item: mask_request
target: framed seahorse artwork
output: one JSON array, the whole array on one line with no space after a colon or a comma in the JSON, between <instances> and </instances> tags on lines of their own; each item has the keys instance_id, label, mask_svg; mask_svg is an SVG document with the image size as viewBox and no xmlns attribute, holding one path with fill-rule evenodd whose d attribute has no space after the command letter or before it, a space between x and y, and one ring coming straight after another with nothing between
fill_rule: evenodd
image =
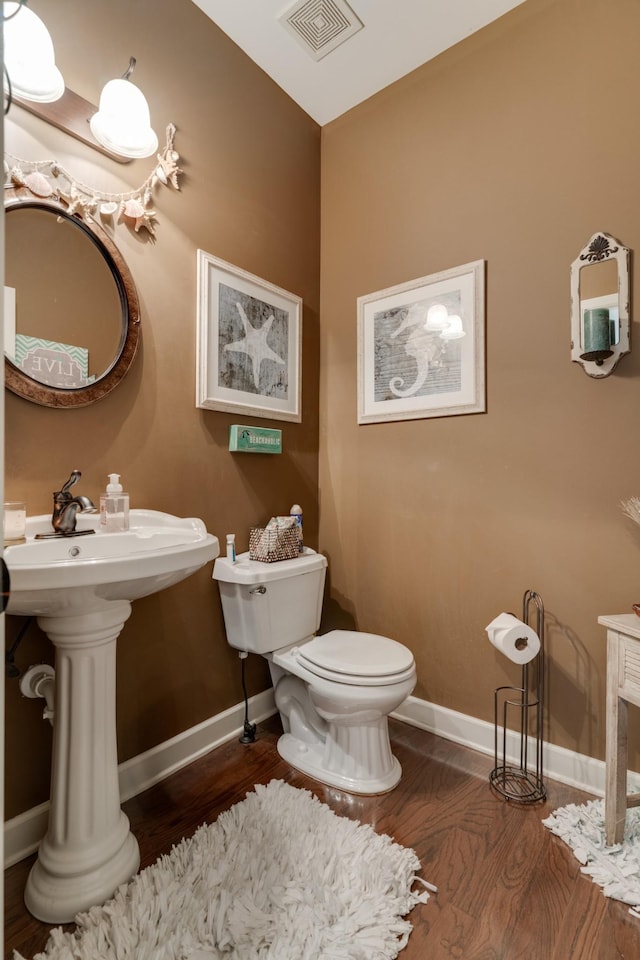
<instances>
[{"instance_id":1,"label":"framed seahorse artwork","mask_svg":"<svg viewBox=\"0 0 640 960\"><path fill-rule=\"evenodd\" d=\"M485 369L485 260L480 260L359 297L357 301L358 343L358 424L478 413L486 411Z\"/></svg>"},{"instance_id":2,"label":"framed seahorse artwork","mask_svg":"<svg viewBox=\"0 0 640 960\"><path fill-rule=\"evenodd\" d=\"M197 274L198 289L196 407L295 422L302 420L301 397L302 299L297 296L205 252L198 249Z\"/></svg>"}]
</instances>

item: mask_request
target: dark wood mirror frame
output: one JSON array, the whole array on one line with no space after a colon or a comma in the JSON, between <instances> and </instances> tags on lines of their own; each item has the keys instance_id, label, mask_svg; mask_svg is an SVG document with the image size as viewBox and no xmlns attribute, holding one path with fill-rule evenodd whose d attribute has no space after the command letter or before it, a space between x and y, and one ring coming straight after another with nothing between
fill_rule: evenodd
<instances>
[{"instance_id":1,"label":"dark wood mirror frame","mask_svg":"<svg viewBox=\"0 0 640 960\"><path fill-rule=\"evenodd\" d=\"M138 296L131 273L119 250L104 229L94 219L88 222L76 215L69 214L64 202L51 198L43 199L34 196L25 189L5 189L5 211L22 207L33 207L51 212L72 221L86 233L89 239L104 257L117 287L122 309L122 330L118 352L105 372L89 385L75 388L58 388L38 382L27 375L5 356L5 386L19 396L44 406L60 408L87 406L103 398L115 388L127 373L134 359L138 346L140 331L140 316Z\"/></svg>"}]
</instances>

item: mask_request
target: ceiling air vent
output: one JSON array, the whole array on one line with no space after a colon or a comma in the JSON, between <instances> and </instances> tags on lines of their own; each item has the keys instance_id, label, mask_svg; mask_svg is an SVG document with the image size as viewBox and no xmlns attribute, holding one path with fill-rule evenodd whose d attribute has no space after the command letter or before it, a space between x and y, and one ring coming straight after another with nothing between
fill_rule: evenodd
<instances>
[{"instance_id":1,"label":"ceiling air vent","mask_svg":"<svg viewBox=\"0 0 640 960\"><path fill-rule=\"evenodd\" d=\"M345 0L300 0L279 17L280 22L295 36L314 60L320 60L364 27L363 24Z\"/></svg>"}]
</instances>

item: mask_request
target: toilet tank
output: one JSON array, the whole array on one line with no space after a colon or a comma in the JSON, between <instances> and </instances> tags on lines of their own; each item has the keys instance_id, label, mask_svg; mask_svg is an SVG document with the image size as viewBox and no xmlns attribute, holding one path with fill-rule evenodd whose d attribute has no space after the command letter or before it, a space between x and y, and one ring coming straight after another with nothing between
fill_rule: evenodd
<instances>
[{"instance_id":1,"label":"toilet tank","mask_svg":"<svg viewBox=\"0 0 640 960\"><path fill-rule=\"evenodd\" d=\"M322 555L306 547L298 558L270 563L251 560L248 553L239 555L235 563L225 557L218 557L214 563L213 578L218 581L228 643L236 649L252 653L265 654L304 640L316 632L320 624L327 559Z\"/></svg>"}]
</instances>

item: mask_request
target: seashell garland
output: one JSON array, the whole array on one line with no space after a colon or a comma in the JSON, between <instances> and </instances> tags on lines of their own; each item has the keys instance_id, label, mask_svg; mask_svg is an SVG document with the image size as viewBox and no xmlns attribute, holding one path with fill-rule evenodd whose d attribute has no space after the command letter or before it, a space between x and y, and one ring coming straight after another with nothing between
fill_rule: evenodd
<instances>
[{"instance_id":1,"label":"seashell garland","mask_svg":"<svg viewBox=\"0 0 640 960\"><path fill-rule=\"evenodd\" d=\"M165 148L156 158L157 162L151 174L138 189L118 194L104 193L79 181L55 160L41 161L22 160L7 153L4 161L5 183L24 186L35 196L42 198L55 196L67 204L67 212L89 220L97 214L108 217L118 213L118 219L129 223L137 233L143 226L153 237L156 213L151 207L154 189L159 184L180 189L178 177L182 172L178 165L179 156L174 147L176 128L172 123L167 126ZM55 188L48 176L57 180Z\"/></svg>"},{"instance_id":2,"label":"seashell garland","mask_svg":"<svg viewBox=\"0 0 640 960\"><path fill-rule=\"evenodd\" d=\"M25 175L23 179L23 185L27 187L33 195L43 198L52 196L55 192L49 180L37 170Z\"/></svg>"},{"instance_id":3,"label":"seashell garland","mask_svg":"<svg viewBox=\"0 0 640 960\"><path fill-rule=\"evenodd\" d=\"M145 209L142 203L136 199L131 199L123 203L122 207L122 211L125 216L136 219L144 215Z\"/></svg>"}]
</instances>

